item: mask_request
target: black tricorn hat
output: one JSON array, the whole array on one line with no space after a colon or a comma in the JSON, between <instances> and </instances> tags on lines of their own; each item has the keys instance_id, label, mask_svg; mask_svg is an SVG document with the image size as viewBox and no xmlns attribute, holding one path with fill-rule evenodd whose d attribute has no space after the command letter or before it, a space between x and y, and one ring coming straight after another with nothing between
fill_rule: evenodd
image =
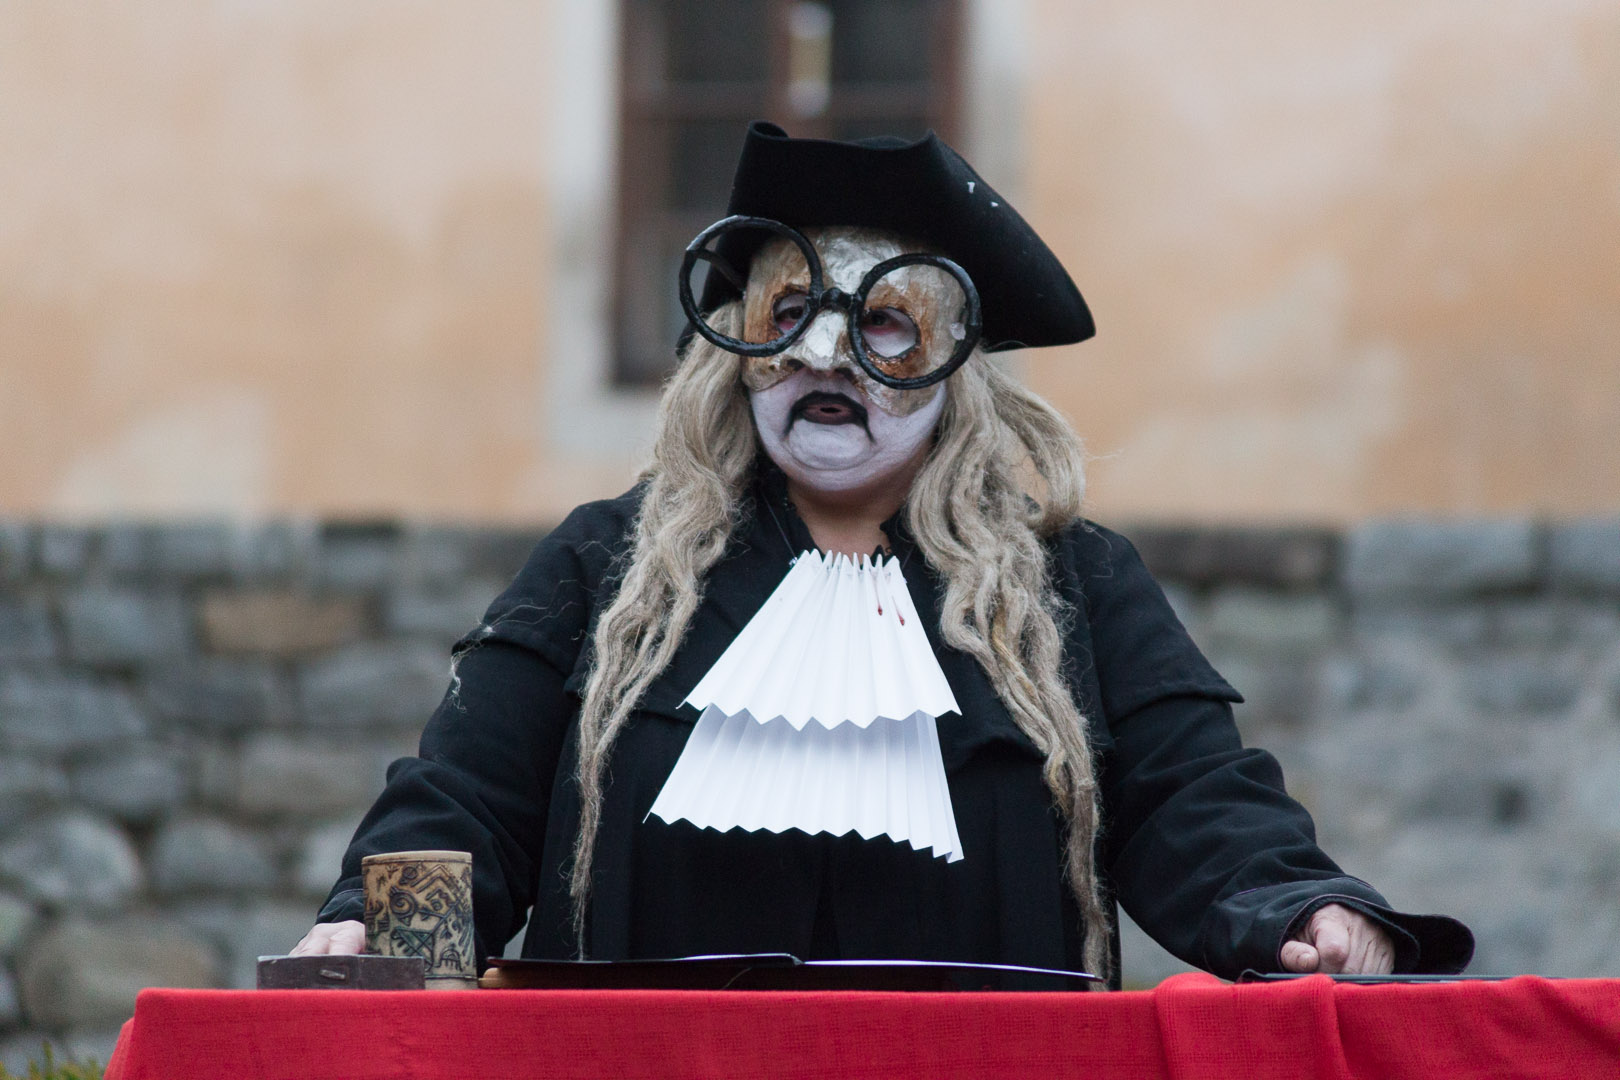
<instances>
[{"instance_id":1,"label":"black tricorn hat","mask_svg":"<svg viewBox=\"0 0 1620 1080\"><path fill-rule=\"evenodd\" d=\"M1066 270L1029 224L956 153L932 132L915 141L883 136L852 142L791 138L776 124L760 121L750 124L737 166L727 214L771 218L793 227L858 226L886 230L931 246L964 267L981 296L985 350L1068 344L1084 340L1096 333L1090 311ZM707 313L738 295L720 274L708 274L699 307ZM754 253L735 231L717 252L737 267L746 266Z\"/></svg>"}]
</instances>

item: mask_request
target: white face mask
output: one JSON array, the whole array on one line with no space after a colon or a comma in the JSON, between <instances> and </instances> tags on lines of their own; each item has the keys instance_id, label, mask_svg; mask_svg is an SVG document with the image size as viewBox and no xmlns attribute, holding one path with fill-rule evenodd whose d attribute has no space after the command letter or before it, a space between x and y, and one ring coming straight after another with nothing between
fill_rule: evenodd
<instances>
[{"instance_id":1,"label":"white face mask","mask_svg":"<svg viewBox=\"0 0 1620 1080\"><path fill-rule=\"evenodd\" d=\"M943 383L906 391L884 386L866 374L854 359L841 313L830 310L820 312L801 338L780 355L745 359L743 376L759 436L769 458L791 478L809 489L828 493L860 489L900 472L929 443L944 407ZM807 233L820 256L828 283L853 293L868 268L907 249L883 234L865 230L838 229ZM768 316L771 301L780 291L784 272L768 247L753 263L745 298L745 317L750 325Z\"/></svg>"}]
</instances>

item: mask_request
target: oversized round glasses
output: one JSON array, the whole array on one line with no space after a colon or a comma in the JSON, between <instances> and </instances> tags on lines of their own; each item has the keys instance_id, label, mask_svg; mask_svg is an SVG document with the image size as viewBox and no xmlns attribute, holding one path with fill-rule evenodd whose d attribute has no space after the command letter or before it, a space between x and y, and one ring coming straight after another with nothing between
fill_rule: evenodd
<instances>
[{"instance_id":1,"label":"oversized round glasses","mask_svg":"<svg viewBox=\"0 0 1620 1080\"><path fill-rule=\"evenodd\" d=\"M738 215L725 218L703 230L686 248L679 279L680 301L696 332L716 346L741 355L757 357L781 353L800 338L822 310L832 308L845 313L851 350L863 370L878 382L901 390L929 386L948 377L968 359L981 336L980 296L965 270L947 257L923 253L903 254L880 262L867 272L853 295L826 283L822 264L811 241L796 229L771 219ZM798 251L786 251L786 280L807 280L808 286L773 298L770 315L772 338L754 343L731 337L711 327L697 303L696 272L700 263L721 276L740 295L745 294L749 259L774 237L784 238ZM926 309L934 316L925 326L917 322Z\"/></svg>"}]
</instances>

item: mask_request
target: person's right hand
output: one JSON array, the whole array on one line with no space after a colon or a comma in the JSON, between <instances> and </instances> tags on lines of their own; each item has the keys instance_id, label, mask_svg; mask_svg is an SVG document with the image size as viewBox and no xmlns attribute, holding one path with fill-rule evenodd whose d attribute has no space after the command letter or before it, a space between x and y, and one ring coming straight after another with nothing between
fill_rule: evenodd
<instances>
[{"instance_id":1,"label":"person's right hand","mask_svg":"<svg viewBox=\"0 0 1620 1080\"><path fill-rule=\"evenodd\" d=\"M294 956L335 954L358 954L365 950L365 927L362 922L351 920L337 923L317 924L294 946L289 955Z\"/></svg>"}]
</instances>

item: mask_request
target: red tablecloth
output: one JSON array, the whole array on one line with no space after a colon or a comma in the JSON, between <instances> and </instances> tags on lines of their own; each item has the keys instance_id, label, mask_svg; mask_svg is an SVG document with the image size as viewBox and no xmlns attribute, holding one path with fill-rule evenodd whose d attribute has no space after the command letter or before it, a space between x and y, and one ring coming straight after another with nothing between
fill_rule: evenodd
<instances>
[{"instance_id":1,"label":"red tablecloth","mask_svg":"<svg viewBox=\"0 0 1620 1080\"><path fill-rule=\"evenodd\" d=\"M255 1080L399 1080L403 1078L697 1078L964 1077L1063 1076L1153 1078L1269 1078L1620 1077L1620 980L1542 980L1350 987L1318 977L1285 984L1232 986L1200 974L1175 977L1149 993L963 994L512 991L425 992L144 990L106 1073L110 1080Z\"/></svg>"}]
</instances>

